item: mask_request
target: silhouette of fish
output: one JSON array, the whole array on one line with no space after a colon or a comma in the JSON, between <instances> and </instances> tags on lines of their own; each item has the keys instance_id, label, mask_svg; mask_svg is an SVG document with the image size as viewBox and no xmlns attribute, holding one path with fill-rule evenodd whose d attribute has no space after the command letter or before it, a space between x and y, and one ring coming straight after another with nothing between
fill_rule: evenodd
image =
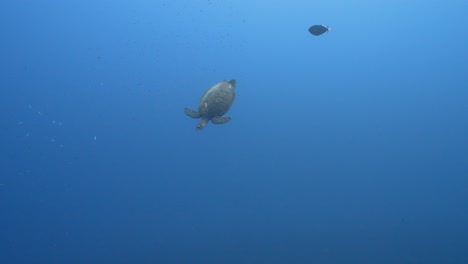
<instances>
[{"instance_id":1,"label":"silhouette of fish","mask_svg":"<svg viewBox=\"0 0 468 264\"><path fill-rule=\"evenodd\" d=\"M313 25L307 30L313 35L318 36L323 34L329 31L330 29L330 28L324 25Z\"/></svg>"}]
</instances>

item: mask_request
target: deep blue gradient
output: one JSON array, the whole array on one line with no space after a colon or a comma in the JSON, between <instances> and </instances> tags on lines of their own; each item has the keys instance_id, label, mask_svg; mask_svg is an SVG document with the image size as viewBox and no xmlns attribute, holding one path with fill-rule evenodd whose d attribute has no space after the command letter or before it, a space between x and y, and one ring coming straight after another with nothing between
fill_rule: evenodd
<instances>
[{"instance_id":1,"label":"deep blue gradient","mask_svg":"<svg viewBox=\"0 0 468 264\"><path fill-rule=\"evenodd\" d=\"M261 263L398 263L451 264L468 263L468 64L468 1L403 0L385 1L357 0L304 1L166 0L31 1L7 0L0 2L0 263ZM223 79L237 79L237 98L228 114L233 120L223 125L208 124L203 131L194 131L197 121L184 115L183 107L195 109L204 90ZM333 29L319 38L308 33L309 26L323 23Z\"/></svg>"}]
</instances>

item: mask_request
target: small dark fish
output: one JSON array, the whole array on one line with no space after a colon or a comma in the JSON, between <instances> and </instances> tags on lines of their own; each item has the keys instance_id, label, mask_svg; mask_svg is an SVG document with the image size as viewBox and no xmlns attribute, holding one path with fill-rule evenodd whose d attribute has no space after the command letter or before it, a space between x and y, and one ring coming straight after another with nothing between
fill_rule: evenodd
<instances>
[{"instance_id":1,"label":"small dark fish","mask_svg":"<svg viewBox=\"0 0 468 264\"><path fill-rule=\"evenodd\" d=\"M318 36L323 34L329 31L330 29L329 27L322 25L313 25L307 30L313 35Z\"/></svg>"}]
</instances>

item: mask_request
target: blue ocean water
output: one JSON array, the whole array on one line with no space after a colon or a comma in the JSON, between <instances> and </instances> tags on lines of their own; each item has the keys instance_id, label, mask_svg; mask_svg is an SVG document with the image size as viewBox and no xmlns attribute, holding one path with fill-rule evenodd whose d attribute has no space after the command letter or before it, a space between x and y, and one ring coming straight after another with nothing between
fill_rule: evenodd
<instances>
[{"instance_id":1,"label":"blue ocean water","mask_svg":"<svg viewBox=\"0 0 468 264\"><path fill-rule=\"evenodd\" d=\"M17 1L7 0L0 3L0 101L0 263L372 263L468 263L468 38L466 33L468 2L463 0L441 1L367 1L281 1L187 0ZM195 109L204 90L223 80L237 79L236 99L228 114L233 120L223 125L208 124L202 131L195 131L197 121L184 115L183 107ZM320 36L312 36L307 30L313 24L326 24L332 31Z\"/></svg>"}]
</instances>

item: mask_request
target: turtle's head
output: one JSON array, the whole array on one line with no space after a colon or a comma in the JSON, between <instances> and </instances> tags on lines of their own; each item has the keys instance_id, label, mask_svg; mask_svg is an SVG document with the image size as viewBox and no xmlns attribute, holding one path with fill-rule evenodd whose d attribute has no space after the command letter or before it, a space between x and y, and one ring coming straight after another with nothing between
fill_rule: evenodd
<instances>
[{"instance_id":1,"label":"turtle's head","mask_svg":"<svg viewBox=\"0 0 468 264\"><path fill-rule=\"evenodd\" d=\"M196 126L196 130L200 130L204 128L208 122L208 119L206 117L202 117Z\"/></svg>"}]
</instances>

